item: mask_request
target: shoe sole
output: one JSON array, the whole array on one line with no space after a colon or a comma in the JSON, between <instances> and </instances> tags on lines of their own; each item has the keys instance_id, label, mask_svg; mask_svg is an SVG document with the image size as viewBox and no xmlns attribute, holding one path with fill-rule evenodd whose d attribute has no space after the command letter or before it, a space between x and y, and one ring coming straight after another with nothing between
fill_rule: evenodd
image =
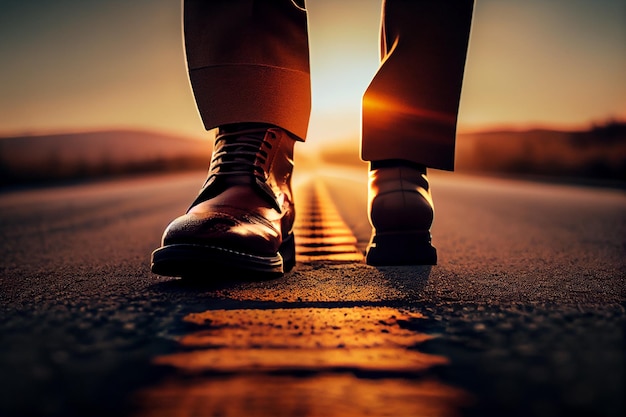
<instances>
[{"instance_id":1,"label":"shoe sole","mask_svg":"<svg viewBox=\"0 0 626 417\"><path fill-rule=\"evenodd\" d=\"M157 275L196 279L200 278L205 279L210 277L240 280L261 279L269 279L277 277L291 270L295 265L295 242L292 234L285 239L276 256L260 256L213 246L197 244L175 244L167 245L155 250L151 257L151 271Z\"/></svg>"},{"instance_id":2,"label":"shoe sole","mask_svg":"<svg viewBox=\"0 0 626 417\"><path fill-rule=\"evenodd\" d=\"M429 231L410 231L408 232L399 232L377 233L374 234L367 249L366 258L366 263L373 266L414 265L437 265L437 253L435 248L431 244L431 236Z\"/></svg>"}]
</instances>

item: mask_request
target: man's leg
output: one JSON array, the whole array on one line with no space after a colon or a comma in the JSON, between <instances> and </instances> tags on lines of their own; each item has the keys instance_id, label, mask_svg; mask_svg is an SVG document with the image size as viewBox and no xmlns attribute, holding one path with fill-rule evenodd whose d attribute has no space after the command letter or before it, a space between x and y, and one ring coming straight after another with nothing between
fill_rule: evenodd
<instances>
[{"instance_id":1,"label":"man's leg","mask_svg":"<svg viewBox=\"0 0 626 417\"><path fill-rule=\"evenodd\" d=\"M291 186L294 142L305 139L310 111L310 79L306 12L290 0L186 0L184 4L184 34L189 76L199 112L207 129L218 128L208 179L187 213L173 220L164 232L162 244L152 255L152 271L158 274L176 276L205 276L216 273L280 274L290 269L295 263L295 247L292 229L295 215Z\"/></svg>"},{"instance_id":2,"label":"man's leg","mask_svg":"<svg viewBox=\"0 0 626 417\"><path fill-rule=\"evenodd\" d=\"M382 28L382 55L381 66L363 97L362 158L370 162L370 217L374 230L367 256L368 263L377 265L390 264L436 264L436 252L430 243L430 228L433 216L433 206L426 174L426 167L450 170L454 168L454 151L457 117L473 9L473 0L386 0L383 5Z\"/></svg>"},{"instance_id":3,"label":"man's leg","mask_svg":"<svg viewBox=\"0 0 626 417\"><path fill-rule=\"evenodd\" d=\"M308 125L311 102L307 20L306 12L298 8L289 0L184 0L184 38L189 76L198 108L207 130L229 124L245 122L260 122L281 126L304 141Z\"/></svg>"}]
</instances>

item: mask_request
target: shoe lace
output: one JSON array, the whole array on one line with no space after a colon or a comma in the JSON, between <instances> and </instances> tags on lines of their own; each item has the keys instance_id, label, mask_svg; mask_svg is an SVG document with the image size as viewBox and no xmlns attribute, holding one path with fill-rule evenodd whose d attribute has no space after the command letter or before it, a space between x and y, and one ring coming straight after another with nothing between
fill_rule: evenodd
<instances>
[{"instance_id":1,"label":"shoe lace","mask_svg":"<svg viewBox=\"0 0 626 417\"><path fill-rule=\"evenodd\" d=\"M213 154L208 177L202 189L191 207L218 194L227 187L228 179L232 178L237 181L250 179L274 207L280 212L281 208L274 194L266 182L268 173L264 170L269 153L273 146L271 141L277 137L273 134L268 134L268 127L256 127L251 129L232 131L220 131L216 137Z\"/></svg>"},{"instance_id":2,"label":"shoe lace","mask_svg":"<svg viewBox=\"0 0 626 417\"><path fill-rule=\"evenodd\" d=\"M262 167L265 163L268 156L267 151L263 148L271 149L272 145L266 138L266 134L267 128L258 128L234 132L220 132L216 137L214 150L209 172L209 178L213 177L243 175L252 175L261 179L265 179L265 173Z\"/></svg>"}]
</instances>

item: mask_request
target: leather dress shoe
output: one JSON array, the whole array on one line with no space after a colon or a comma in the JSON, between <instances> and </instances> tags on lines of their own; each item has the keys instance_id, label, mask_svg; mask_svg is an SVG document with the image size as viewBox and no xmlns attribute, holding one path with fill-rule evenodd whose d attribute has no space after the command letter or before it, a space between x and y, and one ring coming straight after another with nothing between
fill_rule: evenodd
<instances>
[{"instance_id":1,"label":"leather dress shoe","mask_svg":"<svg viewBox=\"0 0 626 417\"><path fill-rule=\"evenodd\" d=\"M390 160L372 162L369 174L369 186L368 193L369 203L368 214L374 230L366 254L366 262L371 265L433 265L437 263L436 249L431 245L430 229L434 214L434 208L425 167L407 161Z\"/></svg>"},{"instance_id":2,"label":"leather dress shoe","mask_svg":"<svg viewBox=\"0 0 626 417\"><path fill-rule=\"evenodd\" d=\"M163 234L161 247L152 253L151 270L158 275L189 277L204 277L214 274L248 273L275 276L288 271L295 265L295 245L293 231L295 213L291 188L291 179L293 167L293 151L295 139L282 129L268 125L252 128L248 125L236 125L220 129L216 138L209 174L204 186L186 213L172 221Z\"/></svg>"}]
</instances>

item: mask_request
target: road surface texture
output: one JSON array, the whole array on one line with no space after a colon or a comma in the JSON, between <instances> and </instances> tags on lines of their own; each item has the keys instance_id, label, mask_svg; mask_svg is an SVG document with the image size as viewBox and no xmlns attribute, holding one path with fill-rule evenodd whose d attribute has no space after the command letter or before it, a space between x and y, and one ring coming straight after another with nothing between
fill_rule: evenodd
<instances>
[{"instance_id":1,"label":"road surface texture","mask_svg":"<svg viewBox=\"0 0 626 417\"><path fill-rule=\"evenodd\" d=\"M190 173L11 191L0 193L0 417L29 416L622 416L624 412L626 229L626 197L623 191L436 173L431 176L436 207L433 241L440 255L437 267L371 267L364 264L362 253L370 234L366 213L366 172L354 168L296 171L298 263L294 271L275 281L254 281L249 277L218 276L207 270L205 282L191 282L155 276L149 272L149 256L169 220L183 212L203 182L204 173Z\"/></svg>"}]
</instances>

